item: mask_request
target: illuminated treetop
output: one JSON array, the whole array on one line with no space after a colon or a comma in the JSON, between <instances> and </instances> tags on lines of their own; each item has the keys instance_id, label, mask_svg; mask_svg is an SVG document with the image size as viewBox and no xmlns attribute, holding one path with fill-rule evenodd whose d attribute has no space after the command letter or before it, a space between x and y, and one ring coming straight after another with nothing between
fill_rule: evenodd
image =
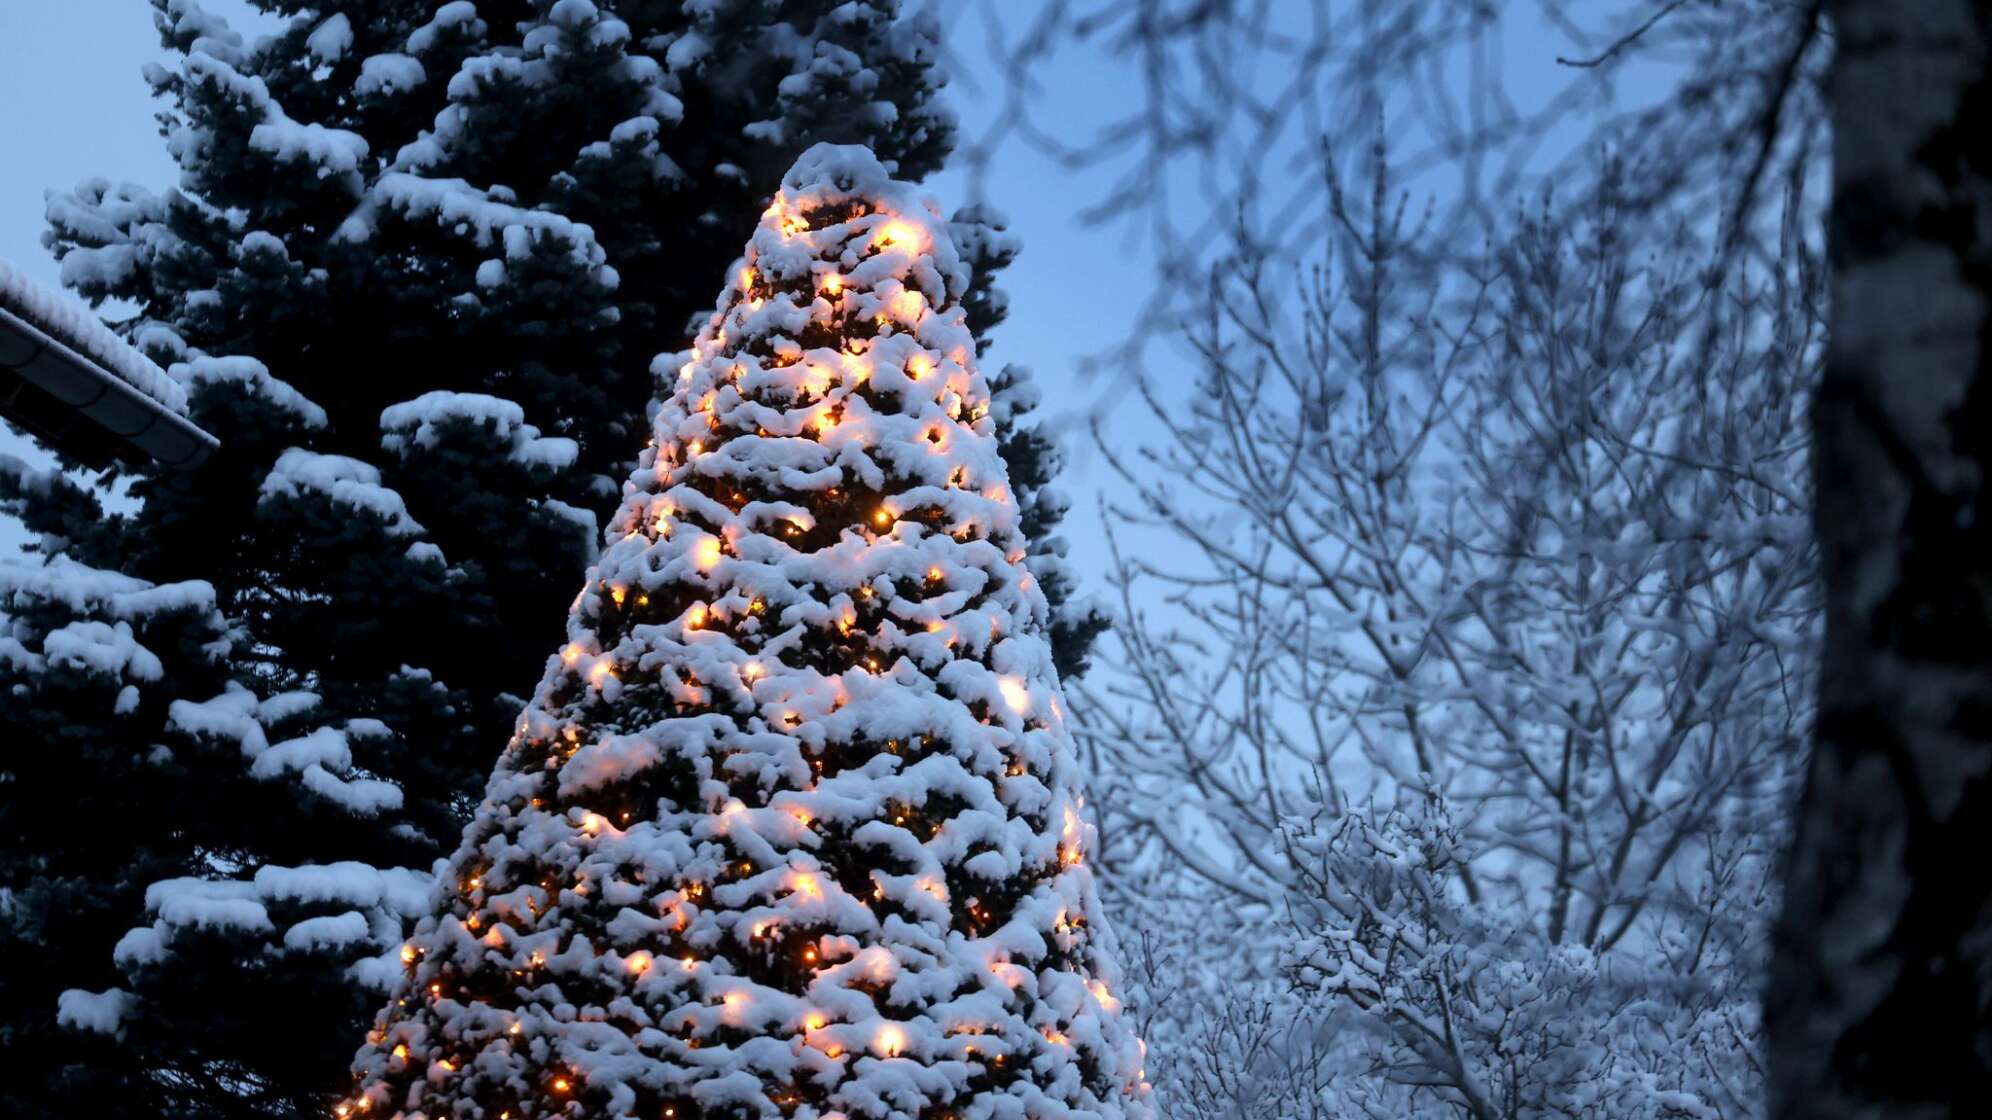
<instances>
[{"instance_id":1,"label":"illuminated treetop","mask_svg":"<svg viewBox=\"0 0 1992 1120\"><path fill-rule=\"evenodd\" d=\"M408 943L406 979L356 1060L360 1089L341 1114L443 1117L1147 1118L1139 1045L1120 1009L1117 965L1086 857L1092 840L1045 630L1047 604L1023 564L1025 546L960 302L967 276L942 220L862 148L817 145L790 170L688 360L656 367L669 388L598 563L571 609L567 633L445 878L454 887Z\"/></svg>"}]
</instances>

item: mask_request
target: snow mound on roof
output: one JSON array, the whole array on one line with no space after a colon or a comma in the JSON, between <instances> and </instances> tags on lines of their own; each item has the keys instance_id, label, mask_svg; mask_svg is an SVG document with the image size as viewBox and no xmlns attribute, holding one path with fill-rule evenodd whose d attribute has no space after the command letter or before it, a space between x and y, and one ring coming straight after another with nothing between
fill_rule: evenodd
<instances>
[{"instance_id":1,"label":"snow mound on roof","mask_svg":"<svg viewBox=\"0 0 1992 1120\"><path fill-rule=\"evenodd\" d=\"M23 320L79 354L91 360L128 385L177 414L186 416L187 404L184 390L155 364L104 325L92 311L72 295L37 284L5 261L0 259L0 308Z\"/></svg>"}]
</instances>

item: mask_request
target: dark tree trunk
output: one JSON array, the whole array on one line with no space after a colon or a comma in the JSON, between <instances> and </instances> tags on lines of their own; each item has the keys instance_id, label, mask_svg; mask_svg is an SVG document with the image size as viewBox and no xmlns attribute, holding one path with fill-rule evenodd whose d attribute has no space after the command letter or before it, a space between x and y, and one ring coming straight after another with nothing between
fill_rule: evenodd
<instances>
[{"instance_id":1,"label":"dark tree trunk","mask_svg":"<svg viewBox=\"0 0 1992 1120\"><path fill-rule=\"evenodd\" d=\"M1766 1005L1772 1113L1781 1120L1992 1115L1992 480L1992 94L1986 72L1992 3L1967 0L1831 0L1838 49L1830 95L1835 127L1833 344L1814 413L1816 502L1827 598L1822 692L1814 755L1802 797Z\"/></svg>"}]
</instances>

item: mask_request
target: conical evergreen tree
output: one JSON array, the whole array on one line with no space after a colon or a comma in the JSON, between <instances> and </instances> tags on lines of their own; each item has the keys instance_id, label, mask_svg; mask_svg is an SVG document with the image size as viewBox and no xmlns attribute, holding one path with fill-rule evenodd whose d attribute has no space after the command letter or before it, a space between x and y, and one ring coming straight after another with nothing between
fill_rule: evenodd
<instances>
[{"instance_id":1,"label":"conical evergreen tree","mask_svg":"<svg viewBox=\"0 0 1992 1120\"><path fill-rule=\"evenodd\" d=\"M660 363L671 388L610 530L613 540L570 608L567 644L554 657L447 872L440 903L403 950L408 973L356 1061L360 1090L339 1112L404 1117L1146 1117L1138 1044L1116 998L1117 967L1086 859L1091 840L1046 631L1049 606L1024 565L1025 543L961 303L968 279L945 224L862 148L818 145L789 172L688 361Z\"/></svg>"}]
</instances>

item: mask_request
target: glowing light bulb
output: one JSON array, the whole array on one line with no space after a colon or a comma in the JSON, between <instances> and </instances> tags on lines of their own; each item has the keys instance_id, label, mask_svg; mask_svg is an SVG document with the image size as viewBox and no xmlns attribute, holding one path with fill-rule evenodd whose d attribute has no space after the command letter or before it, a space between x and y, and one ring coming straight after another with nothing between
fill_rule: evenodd
<instances>
[{"instance_id":1,"label":"glowing light bulb","mask_svg":"<svg viewBox=\"0 0 1992 1120\"><path fill-rule=\"evenodd\" d=\"M693 557L694 564L701 573L709 572L718 565L722 556L722 544L718 537L707 536L701 539L694 548Z\"/></svg>"},{"instance_id":2,"label":"glowing light bulb","mask_svg":"<svg viewBox=\"0 0 1992 1120\"><path fill-rule=\"evenodd\" d=\"M653 961L652 955L646 951L639 951L628 958L626 962L627 969L634 974L641 974L648 971L652 967Z\"/></svg>"},{"instance_id":3,"label":"glowing light bulb","mask_svg":"<svg viewBox=\"0 0 1992 1120\"><path fill-rule=\"evenodd\" d=\"M1030 704L1030 694L1028 686L1022 678L1007 676L999 679L999 690L1006 703L1016 712L1020 714L1028 711Z\"/></svg>"},{"instance_id":4,"label":"glowing light bulb","mask_svg":"<svg viewBox=\"0 0 1992 1120\"><path fill-rule=\"evenodd\" d=\"M926 577L929 582L939 582L943 579L944 573L938 566L933 566L927 570Z\"/></svg>"},{"instance_id":5,"label":"glowing light bulb","mask_svg":"<svg viewBox=\"0 0 1992 1120\"><path fill-rule=\"evenodd\" d=\"M1096 979L1091 981L1088 985L1096 1001L1103 1009L1111 1011L1118 1007L1119 1001L1113 997L1104 982Z\"/></svg>"},{"instance_id":6,"label":"glowing light bulb","mask_svg":"<svg viewBox=\"0 0 1992 1120\"><path fill-rule=\"evenodd\" d=\"M823 896L823 892L820 882L814 874L802 873L796 876L794 882L794 888L796 892L808 898L820 900Z\"/></svg>"},{"instance_id":7,"label":"glowing light bulb","mask_svg":"<svg viewBox=\"0 0 1992 1120\"><path fill-rule=\"evenodd\" d=\"M759 662L750 661L742 668L742 675L745 680L751 682L762 676L764 671Z\"/></svg>"},{"instance_id":8,"label":"glowing light bulb","mask_svg":"<svg viewBox=\"0 0 1992 1120\"><path fill-rule=\"evenodd\" d=\"M936 368L933 360L925 354L916 354L909 358L906 364L907 375L910 379L917 380L932 372ZM916 302L919 297L915 296Z\"/></svg>"},{"instance_id":9,"label":"glowing light bulb","mask_svg":"<svg viewBox=\"0 0 1992 1120\"><path fill-rule=\"evenodd\" d=\"M404 964L410 964L414 963L418 955L416 948L412 945L404 945L401 950L400 956Z\"/></svg>"},{"instance_id":10,"label":"glowing light bulb","mask_svg":"<svg viewBox=\"0 0 1992 1120\"><path fill-rule=\"evenodd\" d=\"M554 1079L552 1083L553 1090L558 1093L565 1093L569 1091L571 1087L569 1080L563 1077L559 1077Z\"/></svg>"},{"instance_id":11,"label":"glowing light bulb","mask_svg":"<svg viewBox=\"0 0 1992 1120\"><path fill-rule=\"evenodd\" d=\"M917 249L920 241L920 234L916 227L901 221L891 221L880 227L874 239L877 245L887 248Z\"/></svg>"},{"instance_id":12,"label":"glowing light bulb","mask_svg":"<svg viewBox=\"0 0 1992 1120\"><path fill-rule=\"evenodd\" d=\"M890 526L894 520L894 515L889 508L881 506L874 512L873 521L878 527L883 528Z\"/></svg>"},{"instance_id":13,"label":"glowing light bulb","mask_svg":"<svg viewBox=\"0 0 1992 1120\"><path fill-rule=\"evenodd\" d=\"M699 440L693 440L688 445L688 453L692 456L697 456L703 453L704 447L703 442Z\"/></svg>"},{"instance_id":14,"label":"glowing light bulb","mask_svg":"<svg viewBox=\"0 0 1992 1120\"><path fill-rule=\"evenodd\" d=\"M894 302L894 309L897 314L910 321L917 320L924 307L924 301L918 292L905 291Z\"/></svg>"},{"instance_id":15,"label":"glowing light bulb","mask_svg":"<svg viewBox=\"0 0 1992 1120\"><path fill-rule=\"evenodd\" d=\"M827 1016L820 1012L813 1012L805 1017L804 1024L805 1028L810 1031L820 1031L828 1024Z\"/></svg>"},{"instance_id":16,"label":"glowing light bulb","mask_svg":"<svg viewBox=\"0 0 1992 1120\"><path fill-rule=\"evenodd\" d=\"M742 268L738 276L739 284L742 289L747 289L752 287L755 281L756 275L755 270L750 266Z\"/></svg>"},{"instance_id":17,"label":"glowing light bulb","mask_svg":"<svg viewBox=\"0 0 1992 1120\"><path fill-rule=\"evenodd\" d=\"M570 666L574 665L583 653L582 648L577 644L570 643L562 649L561 656L563 663Z\"/></svg>"},{"instance_id":18,"label":"glowing light bulb","mask_svg":"<svg viewBox=\"0 0 1992 1120\"><path fill-rule=\"evenodd\" d=\"M685 618L685 624L687 628L692 629L700 628L706 623L709 612L703 604L694 604L687 612Z\"/></svg>"},{"instance_id":19,"label":"glowing light bulb","mask_svg":"<svg viewBox=\"0 0 1992 1120\"><path fill-rule=\"evenodd\" d=\"M844 286L843 278L839 274L832 273L824 278L822 289L825 293L833 297L841 294Z\"/></svg>"},{"instance_id":20,"label":"glowing light bulb","mask_svg":"<svg viewBox=\"0 0 1992 1120\"><path fill-rule=\"evenodd\" d=\"M878 1049L885 1057L896 1057L905 1051L907 1037L903 1029L893 1024L886 1024L880 1028L875 1040Z\"/></svg>"},{"instance_id":21,"label":"glowing light bulb","mask_svg":"<svg viewBox=\"0 0 1992 1120\"><path fill-rule=\"evenodd\" d=\"M397 1044L394 1048L392 1052L393 1057L405 1060L409 1054L409 1050L405 1044Z\"/></svg>"}]
</instances>

